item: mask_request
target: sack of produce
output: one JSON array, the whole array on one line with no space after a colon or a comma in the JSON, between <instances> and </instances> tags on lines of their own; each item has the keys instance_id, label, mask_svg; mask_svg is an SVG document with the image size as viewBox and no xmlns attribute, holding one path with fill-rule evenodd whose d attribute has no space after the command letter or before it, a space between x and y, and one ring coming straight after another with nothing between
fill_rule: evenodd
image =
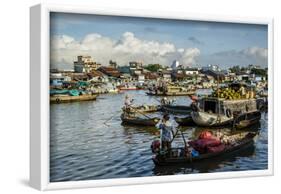
<instances>
[{"instance_id":1,"label":"sack of produce","mask_svg":"<svg viewBox=\"0 0 281 194\"><path fill-rule=\"evenodd\" d=\"M213 146L207 146L207 152L210 153L215 153L223 151L225 149L225 145L223 144L219 144L221 145Z\"/></svg>"},{"instance_id":2,"label":"sack of produce","mask_svg":"<svg viewBox=\"0 0 281 194\"><path fill-rule=\"evenodd\" d=\"M213 137L212 132L208 131L204 131L202 132L201 132L198 139L212 139Z\"/></svg>"},{"instance_id":3,"label":"sack of produce","mask_svg":"<svg viewBox=\"0 0 281 194\"><path fill-rule=\"evenodd\" d=\"M190 141L189 140L188 144L201 154L204 153L208 152L207 147L218 146L221 144L221 141L216 139L196 139L198 140Z\"/></svg>"}]
</instances>

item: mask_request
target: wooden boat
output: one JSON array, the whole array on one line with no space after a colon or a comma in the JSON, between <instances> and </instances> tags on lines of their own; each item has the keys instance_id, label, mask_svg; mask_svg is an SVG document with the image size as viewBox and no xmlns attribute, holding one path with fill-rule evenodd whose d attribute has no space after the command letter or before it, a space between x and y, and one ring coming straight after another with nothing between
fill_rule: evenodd
<instances>
[{"instance_id":1,"label":"wooden boat","mask_svg":"<svg viewBox=\"0 0 281 194\"><path fill-rule=\"evenodd\" d=\"M244 149L254 145L254 139L258 134L259 133L245 132L245 133L237 135L233 135L234 140L235 138L235 143L225 144L223 151L215 152L210 153L200 154L196 156L193 156L185 151L188 148L172 148L169 153L183 153L182 155L162 153L160 152L156 153L152 158L155 165L159 166L163 166L180 164L189 163L193 163L210 159L217 157L221 157L234 152L238 152ZM229 136L230 138L233 136Z\"/></svg>"},{"instance_id":2,"label":"wooden boat","mask_svg":"<svg viewBox=\"0 0 281 194\"><path fill-rule=\"evenodd\" d=\"M136 83L129 83L119 86L118 87L119 90L140 90L140 89L137 85Z\"/></svg>"},{"instance_id":3,"label":"wooden boat","mask_svg":"<svg viewBox=\"0 0 281 194\"><path fill-rule=\"evenodd\" d=\"M233 119L234 118L228 117L225 115L220 115L212 113L209 113L201 111L196 111L198 112L193 111L191 114L192 119L196 125L201 126L209 127L213 127L224 126L232 123Z\"/></svg>"},{"instance_id":4,"label":"wooden boat","mask_svg":"<svg viewBox=\"0 0 281 194\"><path fill-rule=\"evenodd\" d=\"M127 86L129 87L125 86L123 87L119 87L119 90L140 90L135 86Z\"/></svg>"},{"instance_id":5,"label":"wooden boat","mask_svg":"<svg viewBox=\"0 0 281 194\"><path fill-rule=\"evenodd\" d=\"M190 114L192 110L190 106L175 105L171 105L167 104L169 105L161 105L161 110L164 112L179 114Z\"/></svg>"},{"instance_id":6,"label":"wooden boat","mask_svg":"<svg viewBox=\"0 0 281 194\"><path fill-rule=\"evenodd\" d=\"M199 100L199 106L195 107L197 108L191 112L191 115L194 122L199 126L215 127L227 125L232 123L234 118L233 116L235 112L248 113L248 112L257 111L257 99L246 99L228 100L223 98L211 97L206 97Z\"/></svg>"},{"instance_id":7,"label":"wooden boat","mask_svg":"<svg viewBox=\"0 0 281 194\"><path fill-rule=\"evenodd\" d=\"M187 91L183 92L185 91L179 92L166 92L165 95L168 96L185 96L194 95L195 93L195 91L193 90L189 90L191 91Z\"/></svg>"},{"instance_id":8,"label":"wooden boat","mask_svg":"<svg viewBox=\"0 0 281 194\"><path fill-rule=\"evenodd\" d=\"M149 89L149 92L145 93L148 95L157 96L187 96L195 94L195 90L190 88L185 87L177 85L174 85L170 83L169 84L160 86L156 88Z\"/></svg>"},{"instance_id":9,"label":"wooden boat","mask_svg":"<svg viewBox=\"0 0 281 194\"><path fill-rule=\"evenodd\" d=\"M148 126L155 126L160 120L161 119L154 117L156 118L150 118L152 119L147 118L131 117L125 116L123 113L121 116L122 123L127 124L137 125Z\"/></svg>"},{"instance_id":10,"label":"wooden boat","mask_svg":"<svg viewBox=\"0 0 281 194\"><path fill-rule=\"evenodd\" d=\"M87 101L96 100L97 95L88 94L84 94L82 95L77 96L63 95L56 95L50 96L50 103L65 103L72 102L83 101Z\"/></svg>"},{"instance_id":11,"label":"wooden boat","mask_svg":"<svg viewBox=\"0 0 281 194\"><path fill-rule=\"evenodd\" d=\"M131 113L148 113L155 112L159 110L159 106L155 105L144 105L140 106L131 106L129 110L126 110L127 111L129 111ZM125 110L125 108L124 106L122 109L124 112Z\"/></svg>"},{"instance_id":12,"label":"wooden boat","mask_svg":"<svg viewBox=\"0 0 281 194\"><path fill-rule=\"evenodd\" d=\"M261 112L259 111L252 111L254 112L250 112L242 114L237 116L237 118L235 118L233 122L233 126L237 129L240 129L248 127L255 124L259 122L261 118Z\"/></svg>"},{"instance_id":13,"label":"wooden boat","mask_svg":"<svg viewBox=\"0 0 281 194\"><path fill-rule=\"evenodd\" d=\"M158 92L149 91L151 92L146 92L147 95L152 96L187 96L195 94L195 91L179 92L162 92L156 91Z\"/></svg>"},{"instance_id":14,"label":"wooden boat","mask_svg":"<svg viewBox=\"0 0 281 194\"><path fill-rule=\"evenodd\" d=\"M178 117L174 117L175 121L180 125L183 126L194 126L195 124L193 121L192 117L189 115L189 116L182 118Z\"/></svg>"}]
</instances>

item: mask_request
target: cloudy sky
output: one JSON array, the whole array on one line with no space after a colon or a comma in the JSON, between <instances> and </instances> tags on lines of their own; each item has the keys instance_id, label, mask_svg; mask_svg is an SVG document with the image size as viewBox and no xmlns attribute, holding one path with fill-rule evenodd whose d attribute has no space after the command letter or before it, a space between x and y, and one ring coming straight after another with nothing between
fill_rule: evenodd
<instances>
[{"instance_id":1,"label":"cloudy sky","mask_svg":"<svg viewBox=\"0 0 281 194\"><path fill-rule=\"evenodd\" d=\"M235 65L245 66L249 64L257 64L263 66L267 66L267 25L261 25L238 24L228 23L204 22L192 21L153 19L144 18L103 16L82 14L51 13L51 68L72 69L74 61L78 55L91 55L95 60L103 65L108 65L109 60L115 61L120 65L126 65L130 61L140 61L145 64L152 63L159 63L163 65L170 65L175 60L186 66L204 66L208 64L219 64L223 69Z\"/></svg>"}]
</instances>

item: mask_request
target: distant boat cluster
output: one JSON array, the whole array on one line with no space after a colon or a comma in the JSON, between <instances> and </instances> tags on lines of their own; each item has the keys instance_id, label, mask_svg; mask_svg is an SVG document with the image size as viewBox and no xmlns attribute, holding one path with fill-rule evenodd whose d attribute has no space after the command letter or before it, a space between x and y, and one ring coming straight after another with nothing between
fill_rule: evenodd
<instances>
[{"instance_id":1,"label":"distant boat cluster","mask_svg":"<svg viewBox=\"0 0 281 194\"><path fill-rule=\"evenodd\" d=\"M147 95L164 96L174 96L191 95L195 93L196 89L215 88L234 82L242 82L255 88L256 93L262 95L266 95L267 87L267 70L256 65L249 65L245 67L234 66L226 70L221 70L218 65L209 65L203 68L180 65L178 61L174 61L171 66L165 67L159 64L149 64L145 65L140 62L133 61L126 65L117 65L115 61L110 60L108 65L102 65L96 62L89 56L78 56L76 61L74 61L74 69L70 70L65 70L51 69L50 74L50 99L52 103L68 102L84 100L94 100L96 94L111 93L118 93L127 90L136 90L143 89L147 90Z\"/></svg>"}]
</instances>

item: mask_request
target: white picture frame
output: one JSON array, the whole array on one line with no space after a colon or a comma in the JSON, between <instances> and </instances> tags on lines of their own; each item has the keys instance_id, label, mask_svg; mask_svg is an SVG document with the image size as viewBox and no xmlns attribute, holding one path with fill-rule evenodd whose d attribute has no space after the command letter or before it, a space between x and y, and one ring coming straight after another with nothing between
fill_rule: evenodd
<instances>
[{"instance_id":1,"label":"white picture frame","mask_svg":"<svg viewBox=\"0 0 281 194\"><path fill-rule=\"evenodd\" d=\"M71 188L99 187L110 186L140 184L159 183L185 181L198 180L232 178L242 177L263 176L273 175L274 170L273 165L273 136L274 132L273 127L273 18L248 18L232 16L227 17L207 15L198 15L186 13L164 12L153 11L113 9L109 10L103 8L91 7L81 7L66 5L40 4L30 8L30 36L31 40L30 45L30 74L31 72L30 84L31 91L30 108L30 185L39 190L47 190ZM129 16L155 18L178 19L183 20L206 21L255 24L261 24L268 25L268 74L269 90L268 131L268 170L262 170L234 172L227 172L200 174L179 175L146 177L138 178L129 178L111 179L84 181L49 182L49 137L50 139L49 131L49 84L50 44L50 35L49 31L50 23L50 12L82 13L85 14L98 14L116 16Z\"/></svg>"}]
</instances>

